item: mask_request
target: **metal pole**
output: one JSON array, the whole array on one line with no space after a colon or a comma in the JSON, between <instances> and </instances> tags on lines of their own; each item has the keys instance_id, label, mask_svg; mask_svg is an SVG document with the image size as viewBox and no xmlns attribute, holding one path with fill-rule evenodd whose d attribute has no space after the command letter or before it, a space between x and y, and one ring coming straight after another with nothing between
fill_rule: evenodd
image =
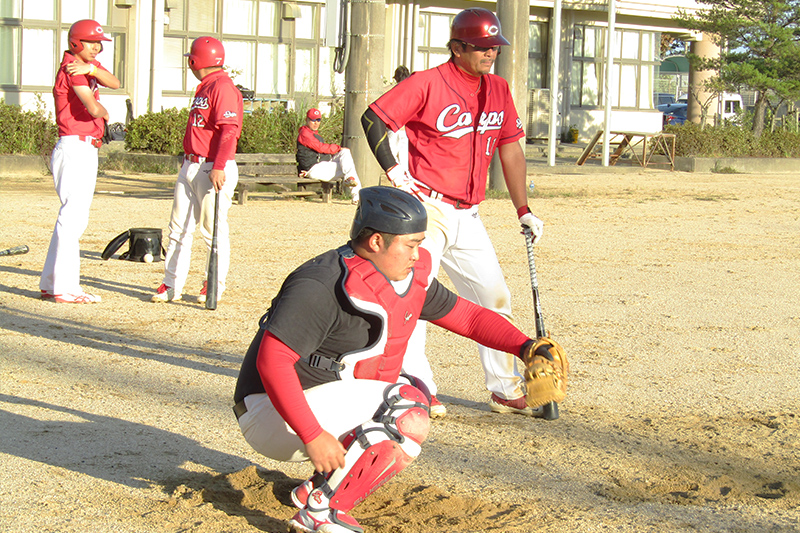
<instances>
[{"instance_id":1,"label":"metal pole","mask_svg":"<svg viewBox=\"0 0 800 533\"><path fill-rule=\"evenodd\" d=\"M559 110L558 104L559 82L560 55L561 43L561 24L562 4L561 0L555 0L551 22L551 32L549 76L550 80L549 84L550 88L550 121L548 145L548 162L549 166L555 166L557 146L557 133Z\"/></svg>"},{"instance_id":2,"label":"metal pole","mask_svg":"<svg viewBox=\"0 0 800 533\"><path fill-rule=\"evenodd\" d=\"M604 133L602 151L602 166L609 166L610 148L611 108L611 88L613 64L613 48L615 36L615 26L616 0L608 0L608 28L606 42L606 58L605 73L604 96Z\"/></svg>"}]
</instances>

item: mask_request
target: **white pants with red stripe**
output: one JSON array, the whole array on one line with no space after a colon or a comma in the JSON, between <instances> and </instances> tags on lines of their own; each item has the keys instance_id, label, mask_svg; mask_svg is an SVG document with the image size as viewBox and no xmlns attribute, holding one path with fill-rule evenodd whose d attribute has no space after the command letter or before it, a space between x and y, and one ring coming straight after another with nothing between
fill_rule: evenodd
<instances>
[{"instance_id":1,"label":"white pants with red stripe","mask_svg":"<svg viewBox=\"0 0 800 533\"><path fill-rule=\"evenodd\" d=\"M175 295L182 294L189 273L193 235L198 224L207 249L210 253L213 234L215 205L215 192L209 176L213 166L211 162L194 163L185 159L174 188L174 196L169 227L169 242L166 250L164 284L175 289ZM238 179L238 168L234 160L227 162L224 169L226 180L219 194L218 247L218 296L224 292L230 264L230 248L228 214Z\"/></svg>"},{"instance_id":2,"label":"white pants with red stripe","mask_svg":"<svg viewBox=\"0 0 800 533\"><path fill-rule=\"evenodd\" d=\"M428 216L428 226L425 239L421 246L430 252L432 260L431 276L435 277L441 264L460 296L511 319L510 291L507 286L494 249L487 232L479 216L477 205L467 209L458 209L447 203L429 198L423 198ZM517 356L478 345L478 351L485 375L485 384L488 390L505 399L516 399L524 396L524 381L518 369ZM403 365L403 372L421 379L435 396L437 388L429 362L425 354L426 328L427 322L419 321L409 341Z\"/></svg>"},{"instance_id":3,"label":"white pants with red stripe","mask_svg":"<svg viewBox=\"0 0 800 533\"><path fill-rule=\"evenodd\" d=\"M80 250L79 241L88 224L90 209L96 184L98 165L98 150L91 143L80 140L77 136L64 136L59 139L50 157L55 189L61 203L40 280L40 289L56 294L80 294Z\"/></svg>"}]
</instances>

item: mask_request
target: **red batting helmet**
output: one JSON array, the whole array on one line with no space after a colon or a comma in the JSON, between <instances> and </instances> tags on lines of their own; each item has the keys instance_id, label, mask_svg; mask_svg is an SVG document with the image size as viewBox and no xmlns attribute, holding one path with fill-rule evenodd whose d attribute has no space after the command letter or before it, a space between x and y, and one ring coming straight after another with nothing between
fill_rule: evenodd
<instances>
[{"instance_id":1,"label":"red batting helmet","mask_svg":"<svg viewBox=\"0 0 800 533\"><path fill-rule=\"evenodd\" d=\"M215 38L208 36L196 38L192 43L190 52L183 55L189 58L189 65L192 69L197 70L209 67L222 67L224 63L225 55L223 46L221 42Z\"/></svg>"},{"instance_id":2,"label":"red batting helmet","mask_svg":"<svg viewBox=\"0 0 800 533\"><path fill-rule=\"evenodd\" d=\"M92 42L103 41L112 41L104 33L103 29L99 23L90 19L86 19L75 22L70 28L68 35L69 50L76 54L81 52L84 47L81 41L88 41Z\"/></svg>"},{"instance_id":3,"label":"red batting helmet","mask_svg":"<svg viewBox=\"0 0 800 533\"><path fill-rule=\"evenodd\" d=\"M454 17L451 27L450 39L464 42L481 47L490 47L511 44L502 36L500 22L494 13L484 8L471 8L462 11Z\"/></svg>"}]
</instances>

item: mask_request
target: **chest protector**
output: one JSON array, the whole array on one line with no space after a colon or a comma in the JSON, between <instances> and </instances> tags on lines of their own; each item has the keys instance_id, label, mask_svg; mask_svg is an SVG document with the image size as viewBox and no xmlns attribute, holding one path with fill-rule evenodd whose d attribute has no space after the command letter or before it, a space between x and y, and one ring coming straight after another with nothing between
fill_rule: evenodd
<instances>
[{"instance_id":1,"label":"chest protector","mask_svg":"<svg viewBox=\"0 0 800 533\"><path fill-rule=\"evenodd\" d=\"M419 249L420 259L416 262L412 275L413 279L404 294L397 294L393 285L371 262L355 255L349 247L343 247L340 251L340 258L345 271L342 282L344 291L352 305L360 311L379 318L381 326L380 336L374 344L358 351L344 354L338 360L345 365L339 373L340 378L371 379L395 383L399 377L408 341L415 327L425 300L431 263L430 256L426 250Z\"/></svg>"}]
</instances>

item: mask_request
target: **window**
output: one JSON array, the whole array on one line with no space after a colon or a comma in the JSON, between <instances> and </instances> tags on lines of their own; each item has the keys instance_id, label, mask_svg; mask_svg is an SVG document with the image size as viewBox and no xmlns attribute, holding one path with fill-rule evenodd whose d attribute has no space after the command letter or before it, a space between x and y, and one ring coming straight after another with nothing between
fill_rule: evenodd
<instances>
[{"instance_id":1,"label":"window","mask_svg":"<svg viewBox=\"0 0 800 533\"><path fill-rule=\"evenodd\" d=\"M651 109L655 70L657 65L656 56L660 33L624 29L616 31L612 45L614 60L612 69L610 93L612 108ZM603 95L605 60L605 29L591 26L576 26L573 33L572 76L571 80L570 101L573 106L582 107L603 106Z\"/></svg>"},{"instance_id":2,"label":"window","mask_svg":"<svg viewBox=\"0 0 800 533\"><path fill-rule=\"evenodd\" d=\"M546 56L545 52L547 43L546 31L547 25L541 22L531 21L529 25L528 71L528 89L543 88L543 77L546 70L545 65L545 60Z\"/></svg>"},{"instance_id":3,"label":"window","mask_svg":"<svg viewBox=\"0 0 800 533\"><path fill-rule=\"evenodd\" d=\"M112 42L104 42L104 49L98 59L105 67L116 75L124 88L126 64L126 35L127 11L113 8L113 0L96 0L92 2L84 0L3 0L0 4L0 48L5 53L0 65L0 84L25 91L42 91L51 89L55 81L56 71L62 60L64 50L68 50L67 35L72 22L82 19L95 19L102 25L106 35L111 38Z\"/></svg>"},{"instance_id":4,"label":"window","mask_svg":"<svg viewBox=\"0 0 800 533\"><path fill-rule=\"evenodd\" d=\"M423 70L441 65L449 60L450 54L447 48L450 32L450 26L453 16L440 14L426 13L421 13L419 17L419 25L417 29L417 41L418 45L414 61L413 70Z\"/></svg>"}]
</instances>

